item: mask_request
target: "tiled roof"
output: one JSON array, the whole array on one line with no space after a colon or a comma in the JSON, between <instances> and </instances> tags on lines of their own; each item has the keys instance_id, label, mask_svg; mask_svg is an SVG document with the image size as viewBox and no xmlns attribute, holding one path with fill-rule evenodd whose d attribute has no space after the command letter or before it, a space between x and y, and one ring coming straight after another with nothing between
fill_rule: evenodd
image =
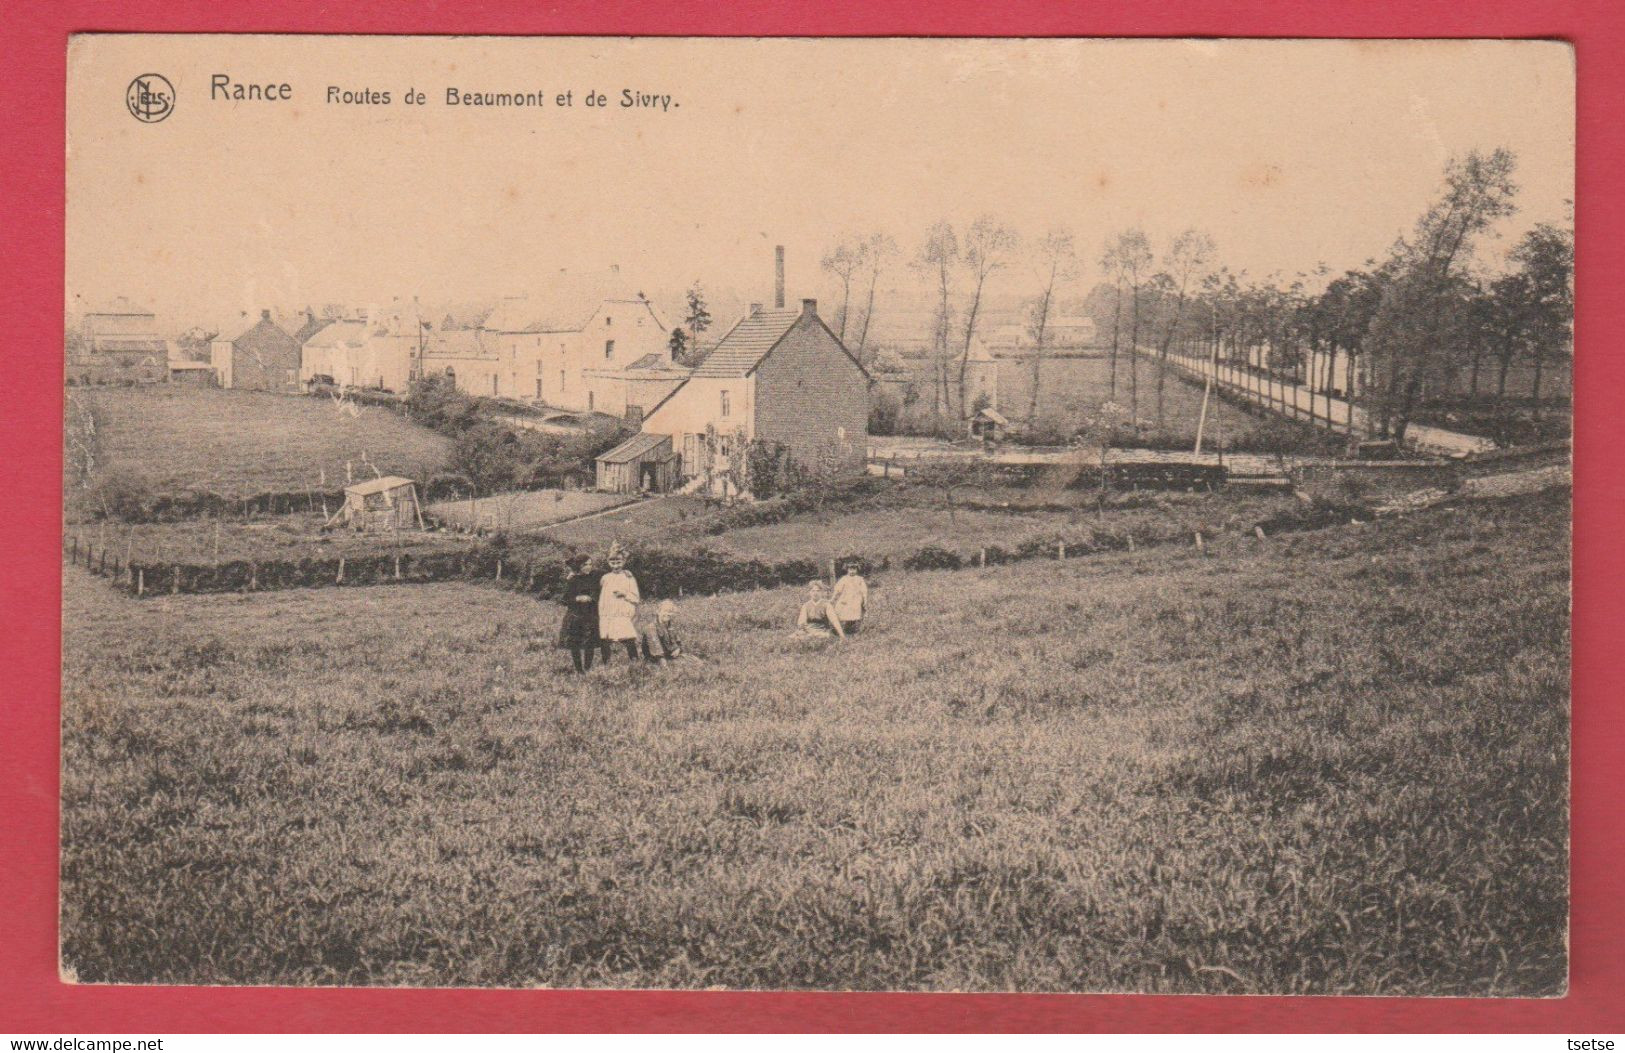
<instances>
[{"instance_id":1,"label":"tiled roof","mask_svg":"<svg viewBox=\"0 0 1625 1053\"><path fill-rule=\"evenodd\" d=\"M644 456L672 440L668 434L641 433L601 455L596 459L611 464L627 463Z\"/></svg>"},{"instance_id":2,"label":"tiled roof","mask_svg":"<svg viewBox=\"0 0 1625 1053\"><path fill-rule=\"evenodd\" d=\"M725 378L744 377L750 374L801 316L801 311L796 309L770 309L747 316L736 325L693 371L695 377Z\"/></svg>"},{"instance_id":3,"label":"tiled roof","mask_svg":"<svg viewBox=\"0 0 1625 1053\"><path fill-rule=\"evenodd\" d=\"M497 349L494 345L487 347L478 330L442 330L428 334L424 352L425 357L466 358L497 358Z\"/></svg>"},{"instance_id":4,"label":"tiled roof","mask_svg":"<svg viewBox=\"0 0 1625 1053\"><path fill-rule=\"evenodd\" d=\"M294 339L302 345L318 332L330 324L330 319L307 317L302 325L293 334Z\"/></svg>"},{"instance_id":5,"label":"tiled roof","mask_svg":"<svg viewBox=\"0 0 1625 1053\"><path fill-rule=\"evenodd\" d=\"M319 330L306 342L306 346L317 348L345 346L359 346L364 340L367 324L356 320L333 321Z\"/></svg>"},{"instance_id":6,"label":"tiled roof","mask_svg":"<svg viewBox=\"0 0 1625 1053\"><path fill-rule=\"evenodd\" d=\"M593 275L561 274L547 282L545 287L534 295L509 297L501 301L484 319L480 327L493 332L514 333L569 332L580 330L592 318L598 307L606 301L643 305L648 302L615 274Z\"/></svg>"}]
</instances>

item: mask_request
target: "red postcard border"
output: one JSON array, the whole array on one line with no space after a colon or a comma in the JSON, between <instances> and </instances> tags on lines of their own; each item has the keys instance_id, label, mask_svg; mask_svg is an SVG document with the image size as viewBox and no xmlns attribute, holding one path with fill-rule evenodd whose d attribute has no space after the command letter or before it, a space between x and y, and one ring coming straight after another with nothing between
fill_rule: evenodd
<instances>
[{"instance_id":1,"label":"red postcard border","mask_svg":"<svg viewBox=\"0 0 1625 1053\"><path fill-rule=\"evenodd\" d=\"M1609 0L1477 0L1470 4L1421 4L1408 0L1313 4L1294 0L1198 0L1178 4L1005 2L882 0L808 5L761 1L726 5L698 0L624 0L565 8L519 1L411 5L379 0L259 0L253 3L77 1L18 6L3 29L10 77L0 162L7 235L3 271L6 450L0 461L0 492L9 498L0 659L8 685L0 712L0 1031L28 1033L595 1031L1366 1031L1619 1032L1625 1021L1625 807L1619 803L1625 756L1625 719L1612 683L1612 644L1625 636L1625 602L1616 588L1625 554L1614 541L1625 524L1625 461L1606 452L1625 441L1625 422L1610 406L1625 390L1620 262L1625 253L1617 159L1625 155L1619 108L1625 76L1625 15ZM711 35L1541 37L1572 42L1578 67L1578 348L1576 367L1572 974L1568 997L1548 1000L631 992L121 987L63 985L56 973L57 836L65 66L68 34L93 30L163 32Z\"/></svg>"}]
</instances>

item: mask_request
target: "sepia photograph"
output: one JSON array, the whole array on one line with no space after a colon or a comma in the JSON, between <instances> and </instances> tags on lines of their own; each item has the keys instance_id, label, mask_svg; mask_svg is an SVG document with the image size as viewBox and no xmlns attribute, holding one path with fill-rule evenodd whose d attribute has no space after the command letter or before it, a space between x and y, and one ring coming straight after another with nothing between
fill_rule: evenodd
<instances>
[{"instance_id":1,"label":"sepia photograph","mask_svg":"<svg viewBox=\"0 0 1625 1053\"><path fill-rule=\"evenodd\" d=\"M59 971L69 984L1558 997L1568 991L1575 65L1570 45L1540 40L437 37L79 33L67 52Z\"/></svg>"}]
</instances>

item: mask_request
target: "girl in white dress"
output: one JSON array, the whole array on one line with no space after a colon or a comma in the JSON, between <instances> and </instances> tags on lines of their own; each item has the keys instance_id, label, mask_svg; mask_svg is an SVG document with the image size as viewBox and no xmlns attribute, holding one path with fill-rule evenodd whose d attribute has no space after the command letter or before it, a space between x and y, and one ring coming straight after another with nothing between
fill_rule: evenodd
<instances>
[{"instance_id":1,"label":"girl in white dress","mask_svg":"<svg viewBox=\"0 0 1625 1053\"><path fill-rule=\"evenodd\" d=\"M613 644L622 643L630 661L636 662L638 656L638 636L634 620L641 597L636 579L626 568L627 560L624 550L617 544L611 547L607 562L610 569L601 579L598 607L601 663L608 664Z\"/></svg>"}]
</instances>

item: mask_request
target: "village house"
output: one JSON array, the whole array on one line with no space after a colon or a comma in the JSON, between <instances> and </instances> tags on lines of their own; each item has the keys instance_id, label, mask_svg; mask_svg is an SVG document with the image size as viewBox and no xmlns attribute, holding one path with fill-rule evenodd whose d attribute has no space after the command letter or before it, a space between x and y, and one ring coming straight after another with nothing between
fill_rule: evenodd
<instances>
[{"instance_id":1,"label":"village house","mask_svg":"<svg viewBox=\"0 0 1625 1053\"><path fill-rule=\"evenodd\" d=\"M158 334L155 314L121 297L84 313L78 326L69 332L66 367L68 380L78 384L162 382L169 378L169 343Z\"/></svg>"},{"instance_id":2,"label":"village house","mask_svg":"<svg viewBox=\"0 0 1625 1053\"><path fill-rule=\"evenodd\" d=\"M412 379L423 372L423 361L433 334L415 300L396 300L386 307L369 307L362 318L342 319L318 324L301 345L300 381L304 383L331 383L343 387L358 387L404 393Z\"/></svg>"},{"instance_id":3,"label":"village house","mask_svg":"<svg viewBox=\"0 0 1625 1053\"><path fill-rule=\"evenodd\" d=\"M660 368L670 367L669 328L646 297L630 291L615 267L605 276L577 276L562 272L538 295L504 299L480 324L483 345L494 349L500 368L488 389L484 372L474 384L458 379L458 386L470 393L533 401L555 408L622 415L635 398L647 398L642 388L629 400L628 387L645 378L610 377L654 355ZM589 384L588 369L598 373ZM609 408L599 405L607 397Z\"/></svg>"},{"instance_id":4,"label":"village house","mask_svg":"<svg viewBox=\"0 0 1625 1053\"><path fill-rule=\"evenodd\" d=\"M258 321L233 339L214 341L211 347L213 371L222 387L252 390L294 392L300 388L301 348L296 339L273 321L269 310L263 310Z\"/></svg>"},{"instance_id":5,"label":"village house","mask_svg":"<svg viewBox=\"0 0 1625 1053\"><path fill-rule=\"evenodd\" d=\"M672 392L645 412L642 433L670 436L685 480L737 467L749 443L758 442L783 446L794 460L816 470L856 468L863 456L869 409L869 375L819 317L816 300L805 299L800 310L764 309L757 305L727 333L717 346Z\"/></svg>"},{"instance_id":6,"label":"village house","mask_svg":"<svg viewBox=\"0 0 1625 1053\"><path fill-rule=\"evenodd\" d=\"M661 402L689 376L691 371L686 367L675 364L668 355L650 353L620 369L586 369L583 374L588 396L588 404L596 412L624 418L634 423L640 423L646 411Z\"/></svg>"},{"instance_id":7,"label":"village house","mask_svg":"<svg viewBox=\"0 0 1625 1053\"><path fill-rule=\"evenodd\" d=\"M437 330L429 335L423 358L423 370L426 375L443 375L452 379L460 390L479 395L497 395L501 386L501 365L495 341L478 329Z\"/></svg>"},{"instance_id":8,"label":"village house","mask_svg":"<svg viewBox=\"0 0 1625 1053\"><path fill-rule=\"evenodd\" d=\"M358 360L359 353L366 340L366 323L359 319L339 319L329 321L308 337L302 345L300 379L303 384L338 384L341 376L348 381Z\"/></svg>"}]
</instances>

